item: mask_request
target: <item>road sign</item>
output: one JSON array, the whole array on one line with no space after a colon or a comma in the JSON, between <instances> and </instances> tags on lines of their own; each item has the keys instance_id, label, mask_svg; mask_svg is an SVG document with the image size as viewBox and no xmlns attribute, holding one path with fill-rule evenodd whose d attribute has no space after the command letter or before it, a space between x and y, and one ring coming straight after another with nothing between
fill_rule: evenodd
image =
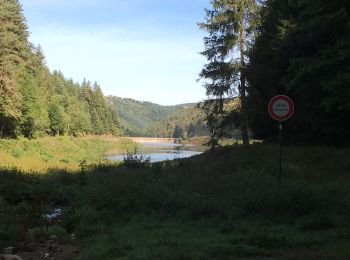
<instances>
[{"instance_id":1,"label":"road sign","mask_svg":"<svg viewBox=\"0 0 350 260\"><path fill-rule=\"evenodd\" d=\"M279 128L278 126L279 132L279 151L278 166L279 184L281 187L282 179L282 121L288 120L293 114L294 112L294 104L293 102L288 96L284 95L277 95L270 100L268 107L268 111L270 115L274 120L279 121Z\"/></svg>"},{"instance_id":2,"label":"road sign","mask_svg":"<svg viewBox=\"0 0 350 260\"><path fill-rule=\"evenodd\" d=\"M293 115L294 111L294 104L293 102L288 96L284 95L277 95L271 99L268 106L268 110L270 115L274 120L279 121L284 121L288 119Z\"/></svg>"}]
</instances>

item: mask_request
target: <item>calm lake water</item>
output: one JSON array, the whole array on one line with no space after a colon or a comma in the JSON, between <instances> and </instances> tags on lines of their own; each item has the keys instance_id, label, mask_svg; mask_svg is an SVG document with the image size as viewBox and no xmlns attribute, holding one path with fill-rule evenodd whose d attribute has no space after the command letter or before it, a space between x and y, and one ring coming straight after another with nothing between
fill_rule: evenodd
<instances>
[{"instance_id":1,"label":"calm lake water","mask_svg":"<svg viewBox=\"0 0 350 260\"><path fill-rule=\"evenodd\" d=\"M189 144L184 145L171 143L172 142L144 142L140 143L140 147L137 151L136 155L138 156L143 155L147 157L150 156L150 162L156 162L183 158L187 158L192 156L197 155L202 153L203 148L199 147ZM119 155L108 156L107 159L112 160L118 160L122 161L126 155L121 154Z\"/></svg>"}]
</instances>

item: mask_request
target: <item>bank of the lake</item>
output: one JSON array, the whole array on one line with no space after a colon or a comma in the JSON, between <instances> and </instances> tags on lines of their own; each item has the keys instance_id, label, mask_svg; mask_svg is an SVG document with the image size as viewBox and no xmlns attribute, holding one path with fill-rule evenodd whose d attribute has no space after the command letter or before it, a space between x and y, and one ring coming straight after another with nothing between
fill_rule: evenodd
<instances>
[{"instance_id":1,"label":"bank of the lake","mask_svg":"<svg viewBox=\"0 0 350 260\"><path fill-rule=\"evenodd\" d=\"M187 158L200 154L208 148L204 144L191 142L191 140L186 140L170 138L158 138L136 137L131 137L130 139L138 144L137 150L128 152L137 158L144 158L152 162L161 162L161 161L178 159ZM121 152L118 153L110 154L106 158L111 161L123 161L125 157L125 154Z\"/></svg>"},{"instance_id":2,"label":"bank of the lake","mask_svg":"<svg viewBox=\"0 0 350 260\"><path fill-rule=\"evenodd\" d=\"M15 168L21 169L27 171L37 171L44 172L48 169L60 169L75 170L80 169L83 164L96 164L105 162L106 152L111 151L125 153L136 149L137 144L131 140L127 138L108 136L86 136L82 137L60 136L56 137L43 137L35 139L18 138L16 139L0 139L0 167Z\"/></svg>"},{"instance_id":3,"label":"bank of the lake","mask_svg":"<svg viewBox=\"0 0 350 260\"><path fill-rule=\"evenodd\" d=\"M76 174L65 171L58 171L39 176L12 170L0 170L0 221L0 247L32 244L53 234L63 243L70 243L69 234L74 233L77 239L75 243L81 247L78 258L83 259L245 259L298 259L350 259L350 161L350 150L325 147L284 147L284 172L282 186L278 186L276 167L276 146L259 144L245 147L239 145L226 147L191 158L151 164L128 165L98 165ZM63 219L46 230L40 216L54 207L63 208ZM17 218L11 217L15 211Z\"/></svg>"}]
</instances>

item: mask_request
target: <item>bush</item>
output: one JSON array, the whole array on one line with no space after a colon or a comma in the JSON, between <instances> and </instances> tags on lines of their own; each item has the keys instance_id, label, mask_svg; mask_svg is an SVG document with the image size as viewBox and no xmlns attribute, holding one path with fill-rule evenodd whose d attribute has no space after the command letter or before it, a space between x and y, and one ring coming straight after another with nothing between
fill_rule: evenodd
<instances>
[{"instance_id":1,"label":"bush","mask_svg":"<svg viewBox=\"0 0 350 260\"><path fill-rule=\"evenodd\" d=\"M48 237L53 236L57 236L58 239L62 241L66 241L68 239L68 235L66 229L59 225L55 225L50 227L49 227L46 233L47 233Z\"/></svg>"},{"instance_id":2,"label":"bush","mask_svg":"<svg viewBox=\"0 0 350 260\"><path fill-rule=\"evenodd\" d=\"M123 159L124 166L131 169L140 168L150 167L150 156L140 155L129 153L127 153Z\"/></svg>"}]
</instances>

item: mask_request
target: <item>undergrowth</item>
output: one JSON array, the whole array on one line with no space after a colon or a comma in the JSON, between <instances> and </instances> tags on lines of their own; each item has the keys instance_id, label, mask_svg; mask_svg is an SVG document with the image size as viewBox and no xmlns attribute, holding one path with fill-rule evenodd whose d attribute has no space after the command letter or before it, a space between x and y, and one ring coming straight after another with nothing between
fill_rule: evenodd
<instances>
[{"instance_id":1,"label":"undergrowth","mask_svg":"<svg viewBox=\"0 0 350 260\"><path fill-rule=\"evenodd\" d=\"M337 259L345 259L350 256L349 244L350 238L350 174L349 149L336 149L324 147L286 147L282 185L278 185L276 166L276 149L272 146L258 144L247 147L238 146L226 147L187 159L156 163L145 163L140 167L131 167L127 163L119 165L98 164L94 166L85 165L75 172L58 170L52 170L43 176L13 169L0 169L0 246L31 241L30 232L45 225L41 215L57 207L65 209L63 219L57 225L68 233L76 233L83 249L81 259L121 259L126 258L149 259L228 259L239 256L273 255L283 250L298 248L307 248ZM343 245L340 251L336 244Z\"/></svg>"}]
</instances>

